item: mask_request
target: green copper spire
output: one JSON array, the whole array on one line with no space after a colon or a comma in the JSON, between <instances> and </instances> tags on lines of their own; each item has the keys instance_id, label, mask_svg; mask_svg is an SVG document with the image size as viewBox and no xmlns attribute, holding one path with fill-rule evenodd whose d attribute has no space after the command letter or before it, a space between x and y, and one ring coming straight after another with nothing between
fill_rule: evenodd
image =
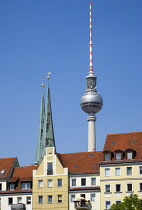
<instances>
[{"instance_id":1,"label":"green copper spire","mask_svg":"<svg viewBox=\"0 0 142 210\"><path fill-rule=\"evenodd\" d=\"M40 119L39 123L38 138L36 151L35 162L38 164L39 163L42 157L43 143L43 137L44 127L45 111L45 106L44 95L44 91L42 91L41 105L40 112ZM43 87L44 87L43 83L42 86Z\"/></svg>"},{"instance_id":2,"label":"green copper spire","mask_svg":"<svg viewBox=\"0 0 142 210\"><path fill-rule=\"evenodd\" d=\"M44 130L45 148L46 147L55 147L54 131L53 127L52 112L51 105L50 90L49 84L48 82L47 97L46 107L45 114Z\"/></svg>"},{"instance_id":3,"label":"green copper spire","mask_svg":"<svg viewBox=\"0 0 142 210\"><path fill-rule=\"evenodd\" d=\"M47 93L46 108L45 106L44 97L44 93L42 93L41 108L40 115L39 130L38 135L38 139L36 153L35 162L39 165L42 159L45 154L46 150L46 147L55 147L54 131L53 127L52 112L51 105L50 90L49 83L48 81ZM47 77L48 80L51 77ZM43 84L42 86L44 86Z\"/></svg>"}]
</instances>

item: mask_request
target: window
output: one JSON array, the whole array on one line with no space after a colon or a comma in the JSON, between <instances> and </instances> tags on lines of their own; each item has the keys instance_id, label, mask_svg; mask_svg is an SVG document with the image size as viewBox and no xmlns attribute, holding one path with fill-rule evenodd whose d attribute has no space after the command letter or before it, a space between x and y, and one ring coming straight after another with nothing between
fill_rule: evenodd
<instances>
[{"instance_id":1,"label":"window","mask_svg":"<svg viewBox=\"0 0 142 210\"><path fill-rule=\"evenodd\" d=\"M95 201L95 194L91 194L90 197L90 199L92 202Z\"/></svg>"},{"instance_id":2,"label":"window","mask_svg":"<svg viewBox=\"0 0 142 210\"><path fill-rule=\"evenodd\" d=\"M121 201L116 201L116 204L121 204Z\"/></svg>"},{"instance_id":3,"label":"window","mask_svg":"<svg viewBox=\"0 0 142 210\"><path fill-rule=\"evenodd\" d=\"M139 191L142 191L142 183L139 183Z\"/></svg>"},{"instance_id":4,"label":"window","mask_svg":"<svg viewBox=\"0 0 142 210\"><path fill-rule=\"evenodd\" d=\"M27 204L31 204L31 197L26 197L26 202Z\"/></svg>"},{"instance_id":5,"label":"window","mask_svg":"<svg viewBox=\"0 0 142 210\"><path fill-rule=\"evenodd\" d=\"M120 184L116 184L116 192L121 192L121 185Z\"/></svg>"},{"instance_id":6,"label":"window","mask_svg":"<svg viewBox=\"0 0 142 210\"><path fill-rule=\"evenodd\" d=\"M2 189L2 183L0 183L0 192Z\"/></svg>"},{"instance_id":7,"label":"window","mask_svg":"<svg viewBox=\"0 0 142 210\"><path fill-rule=\"evenodd\" d=\"M61 187L62 185L62 179L57 179L57 183L58 187Z\"/></svg>"},{"instance_id":8,"label":"window","mask_svg":"<svg viewBox=\"0 0 142 210\"><path fill-rule=\"evenodd\" d=\"M110 185L105 185L105 192L108 193L110 192Z\"/></svg>"},{"instance_id":9,"label":"window","mask_svg":"<svg viewBox=\"0 0 142 210\"><path fill-rule=\"evenodd\" d=\"M106 207L106 209L110 209L111 203L110 201L106 201L105 205Z\"/></svg>"},{"instance_id":10,"label":"window","mask_svg":"<svg viewBox=\"0 0 142 210\"><path fill-rule=\"evenodd\" d=\"M120 176L120 168L115 168L115 176Z\"/></svg>"},{"instance_id":11,"label":"window","mask_svg":"<svg viewBox=\"0 0 142 210\"><path fill-rule=\"evenodd\" d=\"M80 194L80 198L81 197L85 198L85 194Z\"/></svg>"},{"instance_id":12,"label":"window","mask_svg":"<svg viewBox=\"0 0 142 210\"><path fill-rule=\"evenodd\" d=\"M86 186L86 178L82 178L81 181L81 186Z\"/></svg>"},{"instance_id":13,"label":"window","mask_svg":"<svg viewBox=\"0 0 142 210\"><path fill-rule=\"evenodd\" d=\"M53 175L53 163L52 162L48 162L47 165L47 175Z\"/></svg>"},{"instance_id":14,"label":"window","mask_svg":"<svg viewBox=\"0 0 142 210\"><path fill-rule=\"evenodd\" d=\"M31 187L31 183L29 182L22 182L21 185L21 189L30 189Z\"/></svg>"},{"instance_id":15,"label":"window","mask_svg":"<svg viewBox=\"0 0 142 210\"><path fill-rule=\"evenodd\" d=\"M71 201L72 203L75 199L75 195L71 195Z\"/></svg>"},{"instance_id":16,"label":"window","mask_svg":"<svg viewBox=\"0 0 142 210\"><path fill-rule=\"evenodd\" d=\"M105 168L105 174L106 178L108 176L110 176L110 168Z\"/></svg>"},{"instance_id":17,"label":"window","mask_svg":"<svg viewBox=\"0 0 142 210\"><path fill-rule=\"evenodd\" d=\"M22 197L17 197L17 202L18 204L22 203Z\"/></svg>"},{"instance_id":18,"label":"window","mask_svg":"<svg viewBox=\"0 0 142 210\"><path fill-rule=\"evenodd\" d=\"M52 179L48 179L48 184L47 182L48 187L53 187L53 183Z\"/></svg>"},{"instance_id":19,"label":"window","mask_svg":"<svg viewBox=\"0 0 142 210\"><path fill-rule=\"evenodd\" d=\"M43 196L38 196L38 203L41 204L43 203Z\"/></svg>"},{"instance_id":20,"label":"window","mask_svg":"<svg viewBox=\"0 0 142 210\"><path fill-rule=\"evenodd\" d=\"M121 160L121 153L118 153L117 151L115 158L116 156L116 160Z\"/></svg>"},{"instance_id":21,"label":"window","mask_svg":"<svg viewBox=\"0 0 142 210\"><path fill-rule=\"evenodd\" d=\"M72 179L71 182L72 182L72 186L76 186L76 179Z\"/></svg>"},{"instance_id":22,"label":"window","mask_svg":"<svg viewBox=\"0 0 142 210\"><path fill-rule=\"evenodd\" d=\"M0 173L0 175L3 175L4 174L6 170L1 170Z\"/></svg>"},{"instance_id":23,"label":"window","mask_svg":"<svg viewBox=\"0 0 142 210\"><path fill-rule=\"evenodd\" d=\"M105 161L107 161L111 160L111 153L105 153Z\"/></svg>"},{"instance_id":24,"label":"window","mask_svg":"<svg viewBox=\"0 0 142 210\"><path fill-rule=\"evenodd\" d=\"M8 205L12 205L13 203L13 198L8 198Z\"/></svg>"},{"instance_id":25,"label":"window","mask_svg":"<svg viewBox=\"0 0 142 210\"><path fill-rule=\"evenodd\" d=\"M139 174L142 174L142 166L140 166L139 169Z\"/></svg>"},{"instance_id":26,"label":"window","mask_svg":"<svg viewBox=\"0 0 142 210\"><path fill-rule=\"evenodd\" d=\"M52 195L48 195L48 203L52 203Z\"/></svg>"},{"instance_id":27,"label":"window","mask_svg":"<svg viewBox=\"0 0 142 210\"><path fill-rule=\"evenodd\" d=\"M42 188L43 186L43 180L38 180L38 188Z\"/></svg>"},{"instance_id":28,"label":"window","mask_svg":"<svg viewBox=\"0 0 142 210\"><path fill-rule=\"evenodd\" d=\"M62 195L57 195L57 201L58 203L62 203Z\"/></svg>"},{"instance_id":29,"label":"window","mask_svg":"<svg viewBox=\"0 0 142 210\"><path fill-rule=\"evenodd\" d=\"M96 185L96 178L91 178L91 185Z\"/></svg>"},{"instance_id":30,"label":"window","mask_svg":"<svg viewBox=\"0 0 142 210\"><path fill-rule=\"evenodd\" d=\"M131 184L127 184L127 192L132 192L132 184L130 183Z\"/></svg>"},{"instance_id":31,"label":"window","mask_svg":"<svg viewBox=\"0 0 142 210\"><path fill-rule=\"evenodd\" d=\"M127 167L127 175L132 175L132 167Z\"/></svg>"},{"instance_id":32,"label":"window","mask_svg":"<svg viewBox=\"0 0 142 210\"><path fill-rule=\"evenodd\" d=\"M14 190L15 188L15 184L14 183L10 183L9 188L10 190Z\"/></svg>"},{"instance_id":33,"label":"window","mask_svg":"<svg viewBox=\"0 0 142 210\"><path fill-rule=\"evenodd\" d=\"M132 159L132 152L127 152L127 159Z\"/></svg>"}]
</instances>

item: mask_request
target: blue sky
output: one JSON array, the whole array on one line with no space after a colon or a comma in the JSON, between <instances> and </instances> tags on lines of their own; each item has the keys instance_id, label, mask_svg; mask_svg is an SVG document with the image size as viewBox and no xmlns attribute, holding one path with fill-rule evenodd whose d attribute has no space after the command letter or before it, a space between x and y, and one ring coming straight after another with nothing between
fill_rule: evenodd
<instances>
[{"instance_id":1,"label":"blue sky","mask_svg":"<svg viewBox=\"0 0 142 210\"><path fill-rule=\"evenodd\" d=\"M28 165L33 163L36 149L41 95L41 87L42 77L46 77L47 72L52 72L50 83L54 128L57 151L61 153L80 152L87 151L87 115L80 109L80 98L85 93L86 85L85 76L88 76L89 66L89 0L56 0L52 1L46 0L4 0L0 2L0 96L1 100L0 107L0 138L1 142L0 153L0 158L11 157L18 157L20 165ZM95 74L97 77L97 89L103 98L104 102L103 108L96 116L97 150L102 150L105 139L107 134L142 131L142 125L141 121L142 117L142 98L141 94L142 88L142 14L142 0L93 0L93 61Z\"/></svg>"}]
</instances>

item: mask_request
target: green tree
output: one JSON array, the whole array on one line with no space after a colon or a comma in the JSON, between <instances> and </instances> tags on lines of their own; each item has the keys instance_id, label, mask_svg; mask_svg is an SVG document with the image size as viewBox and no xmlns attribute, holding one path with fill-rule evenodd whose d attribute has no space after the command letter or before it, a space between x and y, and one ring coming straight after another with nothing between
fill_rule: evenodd
<instances>
[{"instance_id":1,"label":"green tree","mask_svg":"<svg viewBox=\"0 0 142 210\"><path fill-rule=\"evenodd\" d=\"M138 198L138 195L134 194L129 195L131 196L126 196L123 201L122 203L118 204L113 204L110 209L113 210L142 210L142 200Z\"/></svg>"}]
</instances>

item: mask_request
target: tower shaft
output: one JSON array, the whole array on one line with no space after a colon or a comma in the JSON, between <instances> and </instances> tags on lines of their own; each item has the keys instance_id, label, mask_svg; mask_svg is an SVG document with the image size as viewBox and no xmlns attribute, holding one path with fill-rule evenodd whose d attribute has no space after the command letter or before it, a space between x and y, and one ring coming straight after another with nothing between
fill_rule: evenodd
<instances>
[{"instance_id":1,"label":"tower shaft","mask_svg":"<svg viewBox=\"0 0 142 210\"><path fill-rule=\"evenodd\" d=\"M94 113L89 113L87 118L88 124L88 152L92 151L96 151L96 133L95 124L96 118Z\"/></svg>"}]
</instances>

